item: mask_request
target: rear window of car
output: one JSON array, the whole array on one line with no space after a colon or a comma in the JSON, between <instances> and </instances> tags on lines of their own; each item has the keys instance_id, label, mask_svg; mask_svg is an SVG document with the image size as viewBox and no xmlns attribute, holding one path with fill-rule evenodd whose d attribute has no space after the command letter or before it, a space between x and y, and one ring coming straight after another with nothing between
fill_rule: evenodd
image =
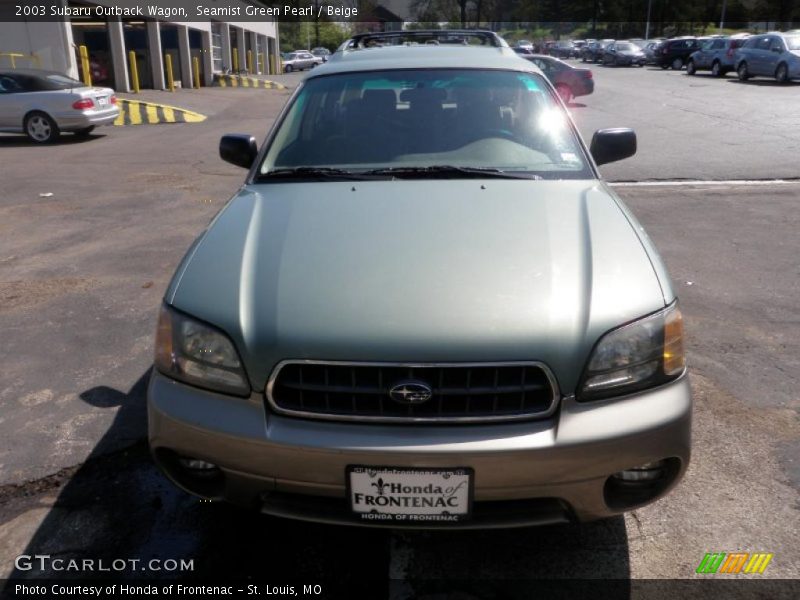
<instances>
[{"instance_id":1,"label":"rear window of car","mask_svg":"<svg viewBox=\"0 0 800 600\"><path fill-rule=\"evenodd\" d=\"M77 80L71 78L65 75L55 74L50 74L40 79L43 88L52 90L63 89L68 89L76 87L83 87L85 84Z\"/></svg>"},{"instance_id":2,"label":"rear window of car","mask_svg":"<svg viewBox=\"0 0 800 600\"><path fill-rule=\"evenodd\" d=\"M616 45L615 43L615 48L620 51L632 51L638 49L637 47L630 43L617 43Z\"/></svg>"},{"instance_id":3,"label":"rear window of car","mask_svg":"<svg viewBox=\"0 0 800 600\"><path fill-rule=\"evenodd\" d=\"M468 69L409 69L388 71L348 73L312 78L305 82L278 128L259 170L262 175L276 169L310 167L343 169L355 173L378 169L441 166L492 168L524 175L533 174L546 178L592 178L593 174L566 112L539 74L514 71Z\"/></svg>"},{"instance_id":4,"label":"rear window of car","mask_svg":"<svg viewBox=\"0 0 800 600\"><path fill-rule=\"evenodd\" d=\"M784 38L786 42L787 46L789 50L800 50L800 36L796 36L792 37L788 37Z\"/></svg>"}]
</instances>

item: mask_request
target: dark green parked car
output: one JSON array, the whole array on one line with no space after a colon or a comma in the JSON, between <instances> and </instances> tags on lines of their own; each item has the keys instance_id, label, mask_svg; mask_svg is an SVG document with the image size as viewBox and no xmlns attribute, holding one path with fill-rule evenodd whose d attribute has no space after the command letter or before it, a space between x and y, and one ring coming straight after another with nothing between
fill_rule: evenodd
<instances>
[{"instance_id":1,"label":"dark green parked car","mask_svg":"<svg viewBox=\"0 0 800 600\"><path fill-rule=\"evenodd\" d=\"M230 501L274 515L334 523L397 527L503 527L597 519L617 514L656 500L673 487L686 470L690 456L691 393L685 370L681 313L664 264L636 219L600 177L596 165L628 157L636 151L635 134L625 129L598 131L587 149L554 89L538 69L489 32L361 34L348 42L300 84L260 148L251 136L227 135L219 145L223 159L249 169L244 184L187 252L166 293L158 325L155 371L148 390L150 444L157 463L176 484L200 497Z\"/></svg>"}]
</instances>

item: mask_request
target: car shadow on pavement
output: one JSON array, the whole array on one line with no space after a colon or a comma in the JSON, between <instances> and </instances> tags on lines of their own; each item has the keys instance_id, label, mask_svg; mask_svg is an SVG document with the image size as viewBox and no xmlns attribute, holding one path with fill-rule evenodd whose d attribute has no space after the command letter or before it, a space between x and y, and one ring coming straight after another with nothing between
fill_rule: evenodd
<instances>
[{"instance_id":1,"label":"car shadow on pavement","mask_svg":"<svg viewBox=\"0 0 800 600\"><path fill-rule=\"evenodd\" d=\"M87 143L107 137L107 134L99 133L92 133L86 136L82 136L66 133L60 136L56 142L52 143L42 144L34 142L24 135L7 134L0 134L0 148L33 147L38 146L49 147L69 145L75 145Z\"/></svg>"},{"instance_id":2,"label":"car shadow on pavement","mask_svg":"<svg viewBox=\"0 0 800 600\"><path fill-rule=\"evenodd\" d=\"M22 555L48 555L53 559L63 559L57 571L51 561L44 569L39 562L16 569L10 575L11 580L91 579L119 583L158 580L214 581L225 584L246 583L269 577L274 582L311 583L336 581L338 586L363 592L362 596L385 598L388 591L389 531L356 529L282 520L219 503L205 502L180 490L162 476L151 459L147 443L146 392L150 374L149 368L126 393L102 385L83 392L79 397L93 407L118 409L112 424L82 465L46 479L32 489L22 490L11 501L24 506L11 512L20 514L33 505L50 509L27 543ZM71 558L80 566L86 558L94 561L89 569L69 569Z\"/></svg>"},{"instance_id":3,"label":"car shadow on pavement","mask_svg":"<svg viewBox=\"0 0 800 600\"><path fill-rule=\"evenodd\" d=\"M611 579L617 585L602 597L629 598L629 563L627 534L622 517L587 524L486 531L404 531L323 525L275 518L224 504L202 501L178 489L161 475L150 458L146 437L146 391L150 373L148 369L126 393L102 385L86 391L79 397L93 407L118 409L114 421L82 466L66 471L52 487L27 492L49 509L22 553L63 559L62 570L55 570L52 563L17 569L10 576L13 581L37 579L95 579L116 583L176 580L245 585L268 578L275 584L328 584L347 594L326 593L324 597L375 598L488 598L530 598L542 579L568 581ZM90 570L64 569L73 558L80 566L86 558L93 561Z\"/></svg>"},{"instance_id":4,"label":"car shadow on pavement","mask_svg":"<svg viewBox=\"0 0 800 600\"><path fill-rule=\"evenodd\" d=\"M740 80L737 78L733 78L728 80L729 83L741 84L741 85L762 87L783 88L790 89L800 87L800 81L791 81L782 83L769 79L751 79L744 81Z\"/></svg>"}]
</instances>

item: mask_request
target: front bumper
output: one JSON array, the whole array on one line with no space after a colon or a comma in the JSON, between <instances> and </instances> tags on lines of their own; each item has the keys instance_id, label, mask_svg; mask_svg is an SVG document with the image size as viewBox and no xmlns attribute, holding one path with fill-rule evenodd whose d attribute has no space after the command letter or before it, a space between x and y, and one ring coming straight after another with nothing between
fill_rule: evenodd
<instances>
[{"instance_id":1,"label":"front bumper","mask_svg":"<svg viewBox=\"0 0 800 600\"><path fill-rule=\"evenodd\" d=\"M683 475L690 459L691 396L687 376L661 387L621 399L582 404L565 397L554 418L518 423L461 426L401 425L374 425L315 421L280 416L268 411L261 394L254 394L248 399L236 398L194 388L153 373L148 390L149 438L154 458L166 475L182 488L197 495L254 507L270 514L332 523L365 524L350 516L345 495L345 467L352 464L442 468L458 466L474 468L474 518L457 527L502 527L594 519L611 516L650 502L667 493ZM664 458L675 465L664 485L644 501L622 507L610 497L607 482L613 473ZM178 466L177 456L201 459L218 465L223 475L211 486L196 481Z\"/></svg>"}]
</instances>

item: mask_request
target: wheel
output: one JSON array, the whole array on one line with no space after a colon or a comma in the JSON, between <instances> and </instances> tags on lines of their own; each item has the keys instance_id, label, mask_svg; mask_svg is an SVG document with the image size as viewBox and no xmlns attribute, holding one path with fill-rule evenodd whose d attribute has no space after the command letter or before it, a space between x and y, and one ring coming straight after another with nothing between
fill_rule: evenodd
<instances>
[{"instance_id":1,"label":"wheel","mask_svg":"<svg viewBox=\"0 0 800 600\"><path fill-rule=\"evenodd\" d=\"M783 84L788 83L789 79L788 69L786 63L780 63L777 68L775 74L775 78L777 82Z\"/></svg>"},{"instance_id":2,"label":"wheel","mask_svg":"<svg viewBox=\"0 0 800 600\"><path fill-rule=\"evenodd\" d=\"M76 137L80 137L83 138L88 137L95 128L95 126L90 126L83 129L78 130L74 132Z\"/></svg>"},{"instance_id":3,"label":"wheel","mask_svg":"<svg viewBox=\"0 0 800 600\"><path fill-rule=\"evenodd\" d=\"M43 144L53 142L59 138L60 131L54 120L48 115L42 112L32 112L25 118L24 125L24 131L33 142Z\"/></svg>"},{"instance_id":4,"label":"wheel","mask_svg":"<svg viewBox=\"0 0 800 600\"><path fill-rule=\"evenodd\" d=\"M571 89L568 85L564 84L556 84L556 90L564 103L565 104L569 104L574 97Z\"/></svg>"},{"instance_id":5,"label":"wheel","mask_svg":"<svg viewBox=\"0 0 800 600\"><path fill-rule=\"evenodd\" d=\"M737 69L737 73L739 81L747 81L750 77L747 66L747 63L743 61L739 65Z\"/></svg>"},{"instance_id":6,"label":"wheel","mask_svg":"<svg viewBox=\"0 0 800 600\"><path fill-rule=\"evenodd\" d=\"M693 60L689 60L687 64L687 74L691 76L696 74L696 69L695 64Z\"/></svg>"},{"instance_id":7,"label":"wheel","mask_svg":"<svg viewBox=\"0 0 800 600\"><path fill-rule=\"evenodd\" d=\"M671 68L674 70L681 70L683 67L684 62L682 58L678 57L673 60L671 64Z\"/></svg>"},{"instance_id":8,"label":"wheel","mask_svg":"<svg viewBox=\"0 0 800 600\"><path fill-rule=\"evenodd\" d=\"M711 72L712 76L717 77L721 77L725 74L722 70L721 65L719 61L714 61L712 65Z\"/></svg>"},{"instance_id":9,"label":"wheel","mask_svg":"<svg viewBox=\"0 0 800 600\"><path fill-rule=\"evenodd\" d=\"M285 73L291 73L293 70L293 66L291 65L286 65L284 69Z\"/></svg>"},{"instance_id":10,"label":"wheel","mask_svg":"<svg viewBox=\"0 0 800 600\"><path fill-rule=\"evenodd\" d=\"M669 68L669 65L667 64L662 64L660 65L663 71Z\"/></svg>"}]
</instances>

